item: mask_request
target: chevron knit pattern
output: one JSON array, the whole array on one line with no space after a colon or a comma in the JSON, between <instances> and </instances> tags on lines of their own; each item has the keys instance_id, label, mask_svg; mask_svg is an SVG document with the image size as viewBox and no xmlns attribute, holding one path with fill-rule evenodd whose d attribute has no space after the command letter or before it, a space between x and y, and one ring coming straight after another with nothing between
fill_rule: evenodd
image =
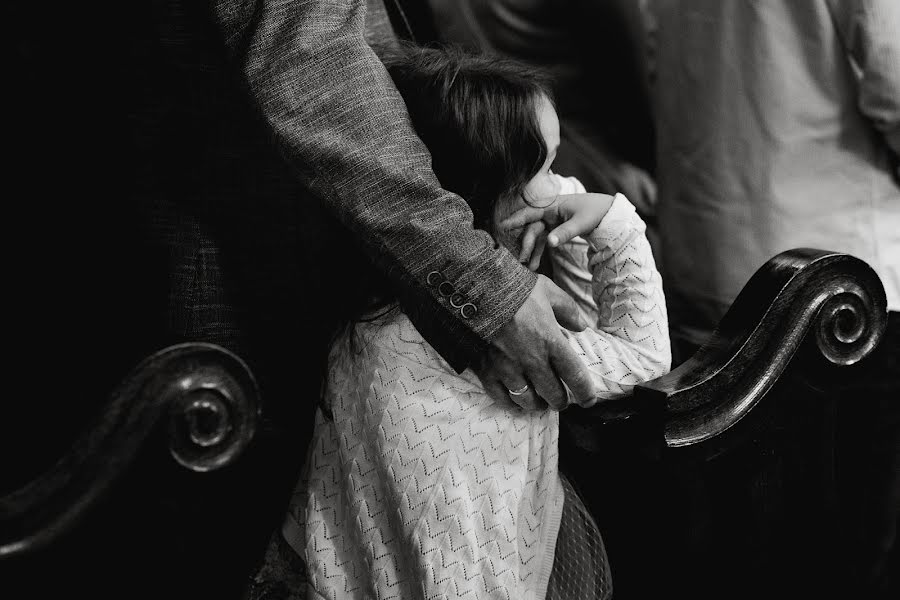
<instances>
[{"instance_id":1,"label":"chevron knit pattern","mask_svg":"<svg viewBox=\"0 0 900 600\"><path fill-rule=\"evenodd\" d=\"M563 503L563 494L557 469L558 415L554 412L511 411L494 405L470 370L457 375L427 343L404 315L397 310L370 322L359 323L331 347L329 378L303 477L295 493L283 530L287 542L307 561L310 598L347 599L470 599L539 600L545 597ZM621 396L637 383L664 373L670 362L662 287L639 219L627 199L618 195L605 219L591 235L568 244L553 255L556 281L578 300L582 310L598 324L596 329L568 335L589 368L605 397Z\"/></svg>"}]
</instances>

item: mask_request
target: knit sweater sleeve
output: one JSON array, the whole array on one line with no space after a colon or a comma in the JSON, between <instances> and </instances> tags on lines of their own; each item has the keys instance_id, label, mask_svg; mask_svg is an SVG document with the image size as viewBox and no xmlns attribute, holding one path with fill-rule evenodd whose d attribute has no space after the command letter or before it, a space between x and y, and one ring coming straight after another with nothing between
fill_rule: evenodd
<instances>
[{"instance_id":1,"label":"knit sweater sleeve","mask_svg":"<svg viewBox=\"0 0 900 600\"><path fill-rule=\"evenodd\" d=\"M586 237L579 237L551 252L550 257L555 282L575 299L592 328L576 333L563 330L573 347L590 370L601 400L618 397L629 393L634 385L664 375L671 367L671 356L666 309L661 277L656 267L645 233L645 225L625 196L617 194L609 210L597 228Z\"/></svg>"}]
</instances>

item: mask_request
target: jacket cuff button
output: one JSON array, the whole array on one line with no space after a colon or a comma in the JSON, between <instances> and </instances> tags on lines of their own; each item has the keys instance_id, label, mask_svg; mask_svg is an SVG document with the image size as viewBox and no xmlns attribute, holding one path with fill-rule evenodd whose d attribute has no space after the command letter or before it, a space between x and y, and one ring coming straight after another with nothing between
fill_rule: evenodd
<instances>
[{"instance_id":1,"label":"jacket cuff button","mask_svg":"<svg viewBox=\"0 0 900 600\"><path fill-rule=\"evenodd\" d=\"M444 281L438 287L438 291L442 297L446 298L450 296L455 293L455 288L450 282Z\"/></svg>"},{"instance_id":2,"label":"jacket cuff button","mask_svg":"<svg viewBox=\"0 0 900 600\"><path fill-rule=\"evenodd\" d=\"M450 305L454 308L459 309L465 304L466 300L465 296L459 292L452 294L449 298Z\"/></svg>"},{"instance_id":3,"label":"jacket cuff button","mask_svg":"<svg viewBox=\"0 0 900 600\"><path fill-rule=\"evenodd\" d=\"M464 303L460 309L461 316L465 319L469 319L474 316L477 312L477 308L474 304L470 303Z\"/></svg>"},{"instance_id":4,"label":"jacket cuff button","mask_svg":"<svg viewBox=\"0 0 900 600\"><path fill-rule=\"evenodd\" d=\"M442 274L438 271L431 271L426 278L426 282L431 286L435 286L441 283L444 279Z\"/></svg>"}]
</instances>

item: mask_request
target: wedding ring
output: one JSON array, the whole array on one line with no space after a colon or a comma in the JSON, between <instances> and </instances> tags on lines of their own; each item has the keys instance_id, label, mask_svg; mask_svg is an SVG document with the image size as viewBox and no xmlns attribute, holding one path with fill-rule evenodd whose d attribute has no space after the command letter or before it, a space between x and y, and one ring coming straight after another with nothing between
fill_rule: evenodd
<instances>
[{"instance_id":1,"label":"wedding ring","mask_svg":"<svg viewBox=\"0 0 900 600\"><path fill-rule=\"evenodd\" d=\"M529 388L529 384L525 384L524 386L517 390L508 390L509 394L514 396L518 396L522 395L526 392L527 392Z\"/></svg>"}]
</instances>

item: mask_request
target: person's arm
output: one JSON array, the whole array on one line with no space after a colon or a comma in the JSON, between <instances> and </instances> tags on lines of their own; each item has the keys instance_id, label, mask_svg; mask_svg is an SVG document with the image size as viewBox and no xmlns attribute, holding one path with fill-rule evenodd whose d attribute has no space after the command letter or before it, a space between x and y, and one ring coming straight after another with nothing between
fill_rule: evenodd
<instances>
[{"instance_id":1,"label":"person's arm","mask_svg":"<svg viewBox=\"0 0 900 600\"><path fill-rule=\"evenodd\" d=\"M634 385L664 375L671 367L671 357L666 308L661 281L646 237L644 224L629 201L619 193L598 226L591 233L549 250L554 281L578 302L582 313L593 322L592 327L578 333L564 332L581 359L589 368L601 400L617 397L630 392Z\"/></svg>"},{"instance_id":2,"label":"person's arm","mask_svg":"<svg viewBox=\"0 0 900 600\"><path fill-rule=\"evenodd\" d=\"M900 158L900 3L896 0L828 0L829 9L842 40L859 76L859 108L882 134L896 158Z\"/></svg>"},{"instance_id":3,"label":"person's arm","mask_svg":"<svg viewBox=\"0 0 900 600\"><path fill-rule=\"evenodd\" d=\"M452 367L460 371L475 360L491 394L499 400L508 400L506 389L522 378L532 382L532 389L554 407L565 406L564 381L580 400L594 397L591 380L553 321L572 328L581 328L573 302L554 286L540 283L504 249L496 247L487 233L473 229L471 211L461 198L441 189L430 168L430 155L413 131L404 104L380 61L364 40L365 4L362 0L329 1L321 0L215 0L211 6L230 61L236 65L250 96L284 154L310 188L360 238L384 273L394 281L402 307L419 330Z\"/></svg>"},{"instance_id":4,"label":"person's arm","mask_svg":"<svg viewBox=\"0 0 900 600\"><path fill-rule=\"evenodd\" d=\"M379 60L364 40L365 2L266 0L248 3L220 0L214 3L220 31L255 103L289 162L298 169L310 188L362 240L383 271L396 282L404 308L423 333L456 369L464 366L467 357L511 319L535 285L535 277L504 250L496 248L487 233L473 229L471 211L462 199L441 189L430 169L430 156L411 128L404 105Z\"/></svg>"},{"instance_id":5,"label":"person's arm","mask_svg":"<svg viewBox=\"0 0 900 600\"><path fill-rule=\"evenodd\" d=\"M577 334L563 331L582 363L589 369L597 400L609 399L628 393L634 385L664 375L672 365L666 308L662 284L646 234L646 226L631 203L621 193L614 196L586 193L584 188L575 178L558 176L562 193L553 204L542 207L523 207L499 223L499 227L514 230L541 219L549 229L547 247L553 279L557 286L576 302L582 317L593 325Z\"/></svg>"}]
</instances>

